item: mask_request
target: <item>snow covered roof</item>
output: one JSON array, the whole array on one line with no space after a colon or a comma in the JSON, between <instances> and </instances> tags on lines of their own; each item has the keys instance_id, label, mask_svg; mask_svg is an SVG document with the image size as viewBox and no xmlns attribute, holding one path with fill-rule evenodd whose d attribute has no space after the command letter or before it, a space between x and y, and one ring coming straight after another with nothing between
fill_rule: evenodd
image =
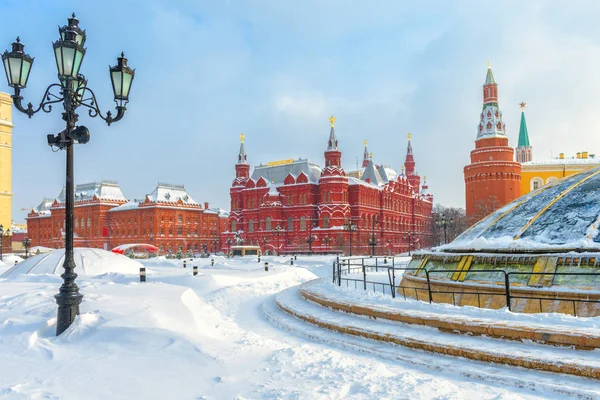
<instances>
[{"instance_id":1,"label":"snow covered roof","mask_svg":"<svg viewBox=\"0 0 600 400\"><path fill-rule=\"evenodd\" d=\"M92 200L95 195L98 200L108 200L127 201L120 188L117 181L102 180L101 182L95 182L77 185L75 188L75 202ZM64 203L66 198L66 188L63 188L56 200L60 203Z\"/></svg>"},{"instance_id":2,"label":"snow covered roof","mask_svg":"<svg viewBox=\"0 0 600 400\"><path fill-rule=\"evenodd\" d=\"M385 183L381 176L377 170L372 160L370 160L369 163L365 169L364 173L362 174L361 179L366 182L370 182L372 184L376 186L381 186L385 184Z\"/></svg>"},{"instance_id":3,"label":"snow covered roof","mask_svg":"<svg viewBox=\"0 0 600 400\"><path fill-rule=\"evenodd\" d=\"M49 212L49 210L52 205L54 201L54 199L46 198L44 198L42 202L36 207L32 210L37 213L41 213L47 211Z\"/></svg>"},{"instance_id":4,"label":"snow covered roof","mask_svg":"<svg viewBox=\"0 0 600 400\"><path fill-rule=\"evenodd\" d=\"M318 165L310 162L306 159L299 159L289 164L264 166L263 165L255 166L251 177L255 182L262 177L269 183L277 185L283 184L285 179L290 173L297 177L303 172L308 176L309 183L317 183L321 175L322 170Z\"/></svg>"},{"instance_id":5,"label":"snow covered roof","mask_svg":"<svg viewBox=\"0 0 600 400\"><path fill-rule=\"evenodd\" d=\"M398 176L398 172L392 168L388 166L384 166L383 164L378 167L378 171L381 177L385 183L387 183L394 180Z\"/></svg>"},{"instance_id":6,"label":"snow covered roof","mask_svg":"<svg viewBox=\"0 0 600 400\"><path fill-rule=\"evenodd\" d=\"M81 276L95 276L100 274L109 273L138 274L139 268L144 266L137 261L101 249L83 248L74 248L74 257L76 265L75 272ZM64 249L58 249L50 252L34 256L17 264L0 276L0 278L15 279L24 274L50 274L59 275L63 273Z\"/></svg>"},{"instance_id":7,"label":"snow covered roof","mask_svg":"<svg viewBox=\"0 0 600 400\"><path fill-rule=\"evenodd\" d=\"M565 158L563 159L557 158L554 159L538 161L533 161L522 163L522 167L531 167L541 165L559 165L568 164L568 165L575 164L595 165L594 164L600 165L600 158Z\"/></svg>"},{"instance_id":8,"label":"snow covered roof","mask_svg":"<svg viewBox=\"0 0 600 400\"><path fill-rule=\"evenodd\" d=\"M594 168L550 183L537 190L527 194L497 210L470 228L449 244L439 247L443 250L487 251L510 250L541 251L600 250L600 168Z\"/></svg>"},{"instance_id":9,"label":"snow covered roof","mask_svg":"<svg viewBox=\"0 0 600 400\"><path fill-rule=\"evenodd\" d=\"M184 185L177 185L159 182L157 186L154 191L146 196L149 201L155 203L175 203L181 200L184 204L189 205L199 205L190 196L185 189Z\"/></svg>"},{"instance_id":10,"label":"snow covered roof","mask_svg":"<svg viewBox=\"0 0 600 400\"><path fill-rule=\"evenodd\" d=\"M130 210L134 209L139 208L139 202L135 201L132 201L125 203L117 207L115 207L107 211L110 212Z\"/></svg>"}]
</instances>

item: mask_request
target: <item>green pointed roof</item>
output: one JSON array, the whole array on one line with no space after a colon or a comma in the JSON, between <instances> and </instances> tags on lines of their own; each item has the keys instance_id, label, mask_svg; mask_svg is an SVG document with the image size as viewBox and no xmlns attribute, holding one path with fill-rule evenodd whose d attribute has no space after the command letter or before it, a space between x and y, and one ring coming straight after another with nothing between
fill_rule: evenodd
<instances>
[{"instance_id":1,"label":"green pointed roof","mask_svg":"<svg viewBox=\"0 0 600 400\"><path fill-rule=\"evenodd\" d=\"M522 111L520 125L518 144L518 147L526 147L530 146L525 116L524 112L523 108Z\"/></svg>"},{"instance_id":2,"label":"green pointed roof","mask_svg":"<svg viewBox=\"0 0 600 400\"><path fill-rule=\"evenodd\" d=\"M496 83L493 75L492 70L490 65L488 65L488 68L486 77L485 84L494 84Z\"/></svg>"}]
</instances>

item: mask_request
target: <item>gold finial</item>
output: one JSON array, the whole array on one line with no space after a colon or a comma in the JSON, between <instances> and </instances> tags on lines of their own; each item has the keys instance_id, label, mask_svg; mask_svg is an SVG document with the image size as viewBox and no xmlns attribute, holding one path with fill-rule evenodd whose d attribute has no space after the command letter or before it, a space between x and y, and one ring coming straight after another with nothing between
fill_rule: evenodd
<instances>
[{"instance_id":1,"label":"gold finial","mask_svg":"<svg viewBox=\"0 0 600 400\"><path fill-rule=\"evenodd\" d=\"M369 154L370 158L371 159L372 159L373 153L372 152Z\"/></svg>"},{"instance_id":2,"label":"gold finial","mask_svg":"<svg viewBox=\"0 0 600 400\"><path fill-rule=\"evenodd\" d=\"M424 184L426 181L426 176L422 177L424 178Z\"/></svg>"},{"instance_id":3,"label":"gold finial","mask_svg":"<svg viewBox=\"0 0 600 400\"><path fill-rule=\"evenodd\" d=\"M332 115L329 119L329 121L331 125L332 129L334 126L336 118Z\"/></svg>"},{"instance_id":4,"label":"gold finial","mask_svg":"<svg viewBox=\"0 0 600 400\"><path fill-rule=\"evenodd\" d=\"M522 111L523 113L526 105L526 104L525 102L521 102L520 105Z\"/></svg>"},{"instance_id":5,"label":"gold finial","mask_svg":"<svg viewBox=\"0 0 600 400\"><path fill-rule=\"evenodd\" d=\"M243 142L244 144L245 136L242 132L240 135L240 140L242 144Z\"/></svg>"},{"instance_id":6,"label":"gold finial","mask_svg":"<svg viewBox=\"0 0 600 400\"><path fill-rule=\"evenodd\" d=\"M491 63L488 59L488 69L491 69Z\"/></svg>"},{"instance_id":7,"label":"gold finial","mask_svg":"<svg viewBox=\"0 0 600 400\"><path fill-rule=\"evenodd\" d=\"M409 141L411 140L411 135L410 132L407 136Z\"/></svg>"},{"instance_id":8,"label":"gold finial","mask_svg":"<svg viewBox=\"0 0 600 400\"><path fill-rule=\"evenodd\" d=\"M365 138L364 142L364 146L366 147L368 142Z\"/></svg>"},{"instance_id":9,"label":"gold finial","mask_svg":"<svg viewBox=\"0 0 600 400\"><path fill-rule=\"evenodd\" d=\"M402 171L406 170L405 169L405 167L403 164L401 167Z\"/></svg>"}]
</instances>

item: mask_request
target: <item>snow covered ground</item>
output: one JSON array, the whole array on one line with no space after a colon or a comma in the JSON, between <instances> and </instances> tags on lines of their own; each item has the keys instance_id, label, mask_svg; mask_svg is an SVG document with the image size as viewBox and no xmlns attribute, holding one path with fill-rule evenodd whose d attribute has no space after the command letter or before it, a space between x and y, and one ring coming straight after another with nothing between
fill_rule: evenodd
<instances>
[{"instance_id":1,"label":"snow covered ground","mask_svg":"<svg viewBox=\"0 0 600 400\"><path fill-rule=\"evenodd\" d=\"M53 297L62 281L57 275L26 275L17 280L0 280L0 399L331 399L346 398L369 399L525 399L566 397L534 390L536 377L552 380L553 375L528 371L524 374L533 383L524 387L512 386L503 381L482 379L477 373L482 364L441 356L437 357L444 366L459 363L473 369L472 377L457 374L450 368L439 368L433 355L411 350L411 357L423 361L413 363L355 349L338 343L345 337L307 325L306 329L323 340L312 340L306 336L290 332L270 322L263 313L263 303L272 301L275 294L287 288L318 277L330 276L333 257L303 256L291 266L288 257L262 257L271 264L269 272L254 257L230 259L215 256L215 266L211 268L209 259L195 259L183 270L181 261L160 259L142 260L148 271L148 282L140 283L137 275L113 273L82 277L78 281L84 297L79 318L62 336L55 338L56 308ZM199 265L199 276L192 276L192 265Z\"/></svg>"}]
</instances>

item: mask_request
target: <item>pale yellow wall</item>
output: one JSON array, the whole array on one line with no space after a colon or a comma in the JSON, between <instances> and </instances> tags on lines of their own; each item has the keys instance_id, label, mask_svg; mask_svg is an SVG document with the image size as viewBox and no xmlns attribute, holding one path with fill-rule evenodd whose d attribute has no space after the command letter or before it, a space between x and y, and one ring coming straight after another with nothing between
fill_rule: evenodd
<instances>
[{"instance_id":1,"label":"pale yellow wall","mask_svg":"<svg viewBox=\"0 0 600 400\"><path fill-rule=\"evenodd\" d=\"M9 94L4 93L0 93L0 224L4 226L4 229L10 229L12 220L12 127L12 100Z\"/></svg>"},{"instance_id":2,"label":"pale yellow wall","mask_svg":"<svg viewBox=\"0 0 600 400\"><path fill-rule=\"evenodd\" d=\"M592 163L588 162L580 164L522 164L521 191L521 196L532 191L532 181L536 180L540 183L540 187L548 183L554 179L559 179L593 168L600 166L600 158L597 163Z\"/></svg>"}]
</instances>

